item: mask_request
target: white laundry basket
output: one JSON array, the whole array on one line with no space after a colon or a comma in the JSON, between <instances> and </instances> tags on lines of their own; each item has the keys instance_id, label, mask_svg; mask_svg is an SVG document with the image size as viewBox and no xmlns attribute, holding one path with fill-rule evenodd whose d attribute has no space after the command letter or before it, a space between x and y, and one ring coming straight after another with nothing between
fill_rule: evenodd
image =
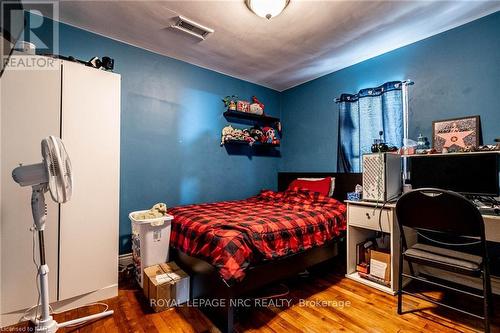
<instances>
[{"instance_id":1,"label":"white laundry basket","mask_svg":"<svg viewBox=\"0 0 500 333\"><path fill-rule=\"evenodd\" d=\"M149 210L137 211L129 213L129 218L132 224L132 248L136 279L142 288L143 284L143 272L144 268L157 264L168 262L169 252L169 247L172 215L166 215L158 218L139 220L134 218L134 214L146 212Z\"/></svg>"}]
</instances>

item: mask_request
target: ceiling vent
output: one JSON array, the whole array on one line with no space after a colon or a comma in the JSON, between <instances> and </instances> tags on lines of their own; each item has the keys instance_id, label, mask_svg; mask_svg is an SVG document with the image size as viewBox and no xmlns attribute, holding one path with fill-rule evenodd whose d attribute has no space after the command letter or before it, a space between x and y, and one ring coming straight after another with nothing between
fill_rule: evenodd
<instances>
[{"instance_id":1,"label":"ceiling vent","mask_svg":"<svg viewBox=\"0 0 500 333\"><path fill-rule=\"evenodd\" d=\"M207 38L210 34L214 32L214 30L186 18L182 16L178 16L176 23L171 26L171 27L194 36L203 40Z\"/></svg>"}]
</instances>

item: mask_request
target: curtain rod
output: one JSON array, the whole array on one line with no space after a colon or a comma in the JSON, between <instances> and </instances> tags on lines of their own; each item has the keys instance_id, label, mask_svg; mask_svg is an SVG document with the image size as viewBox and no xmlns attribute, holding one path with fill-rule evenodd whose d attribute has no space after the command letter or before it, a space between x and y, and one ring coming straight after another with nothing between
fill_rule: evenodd
<instances>
[{"instance_id":1,"label":"curtain rod","mask_svg":"<svg viewBox=\"0 0 500 333\"><path fill-rule=\"evenodd\" d=\"M411 80L411 79L408 79L401 81L402 84L407 86L414 85L414 81ZM336 98L334 98L334 102L336 103L340 101L340 98L338 97Z\"/></svg>"}]
</instances>

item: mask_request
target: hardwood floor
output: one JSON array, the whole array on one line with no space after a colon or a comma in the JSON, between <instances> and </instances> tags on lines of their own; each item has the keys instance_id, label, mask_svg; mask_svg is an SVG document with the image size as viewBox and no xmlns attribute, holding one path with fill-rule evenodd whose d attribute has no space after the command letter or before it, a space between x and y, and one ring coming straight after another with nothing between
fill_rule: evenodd
<instances>
[{"instance_id":1,"label":"hardwood floor","mask_svg":"<svg viewBox=\"0 0 500 333\"><path fill-rule=\"evenodd\" d=\"M371 332L375 333L390 332L434 332L438 333L453 332L473 332L482 331L481 321L435 307L428 303L405 296L404 311L424 307L425 311L408 313L400 316L396 314L396 297L385 294L345 278L340 273L322 272L312 274L308 277L297 278L286 282L291 292L282 299L292 302L290 307L260 307L247 310L239 314L239 322L236 327L238 332L309 332L313 333L334 332ZM141 291L129 283L121 283L119 296L105 302L115 311L114 316L99 320L80 327L62 329L57 332L73 332L78 333L103 332L219 332L200 311L193 307L184 306L159 313L151 312ZM102 310L98 305L55 315L56 320L69 320L80 316L96 313ZM426 294L436 297L445 298L448 302L477 309L480 314L480 304L474 304L472 300L462 298L457 299L435 290ZM495 315L491 332L500 332L500 301L496 298ZM28 324L20 324L14 328L25 328Z\"/></svg>"}]
</instances>

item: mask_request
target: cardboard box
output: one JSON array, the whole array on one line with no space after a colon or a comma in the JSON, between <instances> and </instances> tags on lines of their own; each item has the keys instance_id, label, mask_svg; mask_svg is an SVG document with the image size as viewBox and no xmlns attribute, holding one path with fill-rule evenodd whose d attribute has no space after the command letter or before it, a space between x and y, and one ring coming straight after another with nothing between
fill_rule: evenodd
<instances>
[{"instance_id":1,"label":"cardboard box","mask_svg":"<svg viewBox=\"0 0 500 333\"><path fill-rule=\"evenodd\" d=\"M189 301L189 276L183 271L173 262L169 262L151 266L144 269L144 282L143 287L144 293L154 311L159 312L184 303Z\"/></svg>"},{"instance_id":2,"label":"cardboard box","mask_svg":"<svg viewBox=\"0 0 500 333\"><path fill-rule=\"evenodd\" d=\"M376 250L370 250L370 275L371 275L384 280L386 282L391 282L391 258L390 253L388 253Z\"/></svg>"}]
</instances>

